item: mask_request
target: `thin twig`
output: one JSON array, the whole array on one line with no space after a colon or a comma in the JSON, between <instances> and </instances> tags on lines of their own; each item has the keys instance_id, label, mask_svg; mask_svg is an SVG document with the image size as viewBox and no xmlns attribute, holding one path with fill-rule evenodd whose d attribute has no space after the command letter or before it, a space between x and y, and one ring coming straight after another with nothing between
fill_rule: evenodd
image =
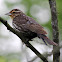
<instances>
[{"instance_id":1,"label":"thin twig","mask_svg":"<svg viewBox=\"0 0 62 62\"><path fill-rule=\"evenodd\" d=\"M31 60L27 62L32 62L36 60L38 57L36 56Z\"/></svg>"}]
</instances>

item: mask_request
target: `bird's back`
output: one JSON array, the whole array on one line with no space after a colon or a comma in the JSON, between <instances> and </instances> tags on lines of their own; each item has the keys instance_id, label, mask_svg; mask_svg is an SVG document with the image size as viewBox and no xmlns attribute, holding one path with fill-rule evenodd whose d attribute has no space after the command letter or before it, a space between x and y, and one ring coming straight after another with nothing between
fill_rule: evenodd
<instances>
[{"instance_id":1,"label":"bird's back","mask_svg":"<svg viewBox=\"0 0 62 62\"><path fill-rule=\"evenodd\" d=\"M18 30L21 31L28 31L29 30L36 33L41 34L46 34L46 32L43 28L43 27L38 24L35 20L30 17L25 15L26 14L21 14L17 16L13 19L13 25L16 29L18 26ZM15 25L14 26L14 24L15 24Z\"/></svg>"}]
</instances>

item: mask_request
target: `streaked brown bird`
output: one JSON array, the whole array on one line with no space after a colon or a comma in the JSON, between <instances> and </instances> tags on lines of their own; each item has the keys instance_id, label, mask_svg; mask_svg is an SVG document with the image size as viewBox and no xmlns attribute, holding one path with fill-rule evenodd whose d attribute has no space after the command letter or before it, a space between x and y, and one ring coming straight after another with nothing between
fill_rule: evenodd
<instances>
[{"instance_id":1,"label":"streaked brown bird","mask_svg":"<svg viewBox=\"0 0 62 62\"><path fill-rule=\"evenodd\" d=\"M57 43L54 42L49 39L46 35L47 34L43 27L36 22L35 20L28 16L24 14L21 10L17 9L14 9L12 10L8 13L5 15L9 15L12 19L13 21L12 22L14 29L22 33L23 33L24 37L25 37L30 40L36 37L37 37L43 40L45 44L47 43L45 42L46 40L48 44L52 45L56 45L57 47Z\"/></svg>"}]
</instances>

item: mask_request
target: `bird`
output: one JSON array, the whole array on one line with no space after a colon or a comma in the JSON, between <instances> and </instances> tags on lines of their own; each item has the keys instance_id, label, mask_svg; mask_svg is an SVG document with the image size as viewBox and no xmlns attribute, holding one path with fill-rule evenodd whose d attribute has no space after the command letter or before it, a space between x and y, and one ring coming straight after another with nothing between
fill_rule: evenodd
<instances>
[{"instance_id":1,"label":"bird","mask_svg":"<svg viewBox=\"0 0 62 62\"><path fill-rule=\"evenodd\" d=\"M25 38L26 37L27 39L32 40L33 38L38 37L38 38L42 39L47 46L47 43L51 45L54 45L57 46L58 44L51 40L46 36L47 33L44 29L38 22L35 21L32 17L27 16L26 14L21 11L21 10L18 9L13 9L13 10L11 10L9 13L6 13L6 15L10 16L12 20L12 25L13 25L13 27L16 31L21 32ZM46 42L47 42L47 43Z\"/></svg>"}]
</instances>

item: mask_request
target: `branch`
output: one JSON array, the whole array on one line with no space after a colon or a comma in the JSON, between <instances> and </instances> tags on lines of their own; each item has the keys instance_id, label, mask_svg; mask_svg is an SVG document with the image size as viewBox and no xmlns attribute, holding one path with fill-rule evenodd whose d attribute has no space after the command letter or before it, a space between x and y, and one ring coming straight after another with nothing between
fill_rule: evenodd
<instances>
[{"instance_id":1,"label":"branch","mask_svg":"<svg viewBox=\"0 0 62 62\"><path fill-rule=\"evenodd\" d=\"M13 33L17 35L22 41L23 42L27 45L26 46L30 48L42 61L43 59L43 62L48 62L46 58L35 49L28 41L27 43L27 39L23 36L23 34L13 29L7 22L8 21L3 20L0 16L0 20L7 28L9 30Z\"/></svg>"},{"instance_id":2,"label":"branch","mask_svg":"<svg viewBox=\"0 0 62 62\"><path fill-rule=\"evenodd\" d=\"M49 0L50 7L52 16L52 22L53 34L53 41L57 43L58 45L58 46L53 46L53 51L54 51L55 51L56 47L57 47L58 51L55 52L53 52L53 58L53 62L60 62L60 55L59 42L59 36L58 23L57 15L56 6L56 0Z\"/></svg>"}]
</instances>

